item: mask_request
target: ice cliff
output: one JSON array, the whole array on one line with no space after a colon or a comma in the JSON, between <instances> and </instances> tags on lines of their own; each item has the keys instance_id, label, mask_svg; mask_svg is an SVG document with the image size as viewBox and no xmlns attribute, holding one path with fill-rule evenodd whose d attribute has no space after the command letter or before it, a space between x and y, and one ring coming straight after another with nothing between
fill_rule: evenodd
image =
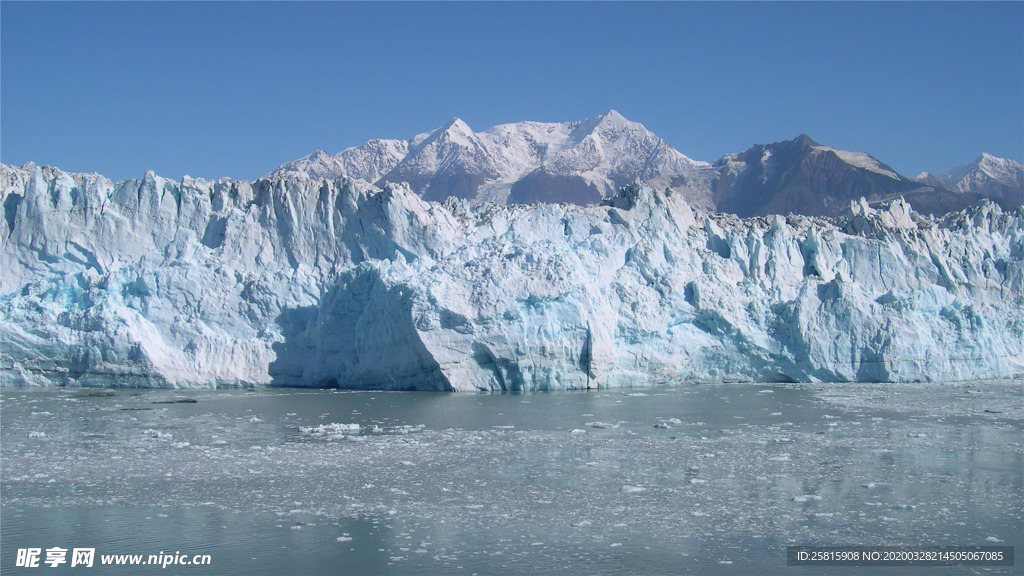
<instances>
[{"instance_id":1,"label":"ice cliff","mask_svg":"<svg viewBox=\"0 0 1024 576\"><path fill-rule=\"evenodd\" d=\"M1024 377L1024 212L1005 212L992 203L937 219L920 216L901 200L878 210L856 203L850 218L768 217L746 219L694 210L677 194L632 185L600 206L538 205L504 206L425 202L404 183L378 188L352 179L325 180L294 173L251 181L166 180L153 174L116 184L96 174L72 174L31 165L0 168L4 219L0 220L0 378L3 384L150 386L262 385L454 390L524 390L644 385L680 381L933 381Z\"/></svg>"}]
</instances>

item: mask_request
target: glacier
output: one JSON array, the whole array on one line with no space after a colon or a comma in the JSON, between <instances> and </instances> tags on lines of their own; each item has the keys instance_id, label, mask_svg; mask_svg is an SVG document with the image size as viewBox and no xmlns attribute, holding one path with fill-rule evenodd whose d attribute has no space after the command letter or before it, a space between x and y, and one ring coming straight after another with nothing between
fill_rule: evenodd
<instances>
[{"instance_id":1,"label":"glacier","mask_svg":"<svg viewBox=\"0 0 1024 576\"><path fill-rule=\"evenodd\" d=\"M680 193L635 183L597 205L497 205L450 198L442 203L425 201L404 182L376 187L360 180L316 178L294 171L249 181L162 178L153 173L117 184L97 174L78 174L27 164L21 167L0 165L3 217L0 227L0 384L9 385L181 387L293 386L407 390L512 391L638 386L689 381L888 382L1024 378L1024 210L1007 211L990 202L939 218L920 215L901 199L879 208L855 202L847 218L776 216L745 219L695 208Z\"/></svg>"}]
</instances>

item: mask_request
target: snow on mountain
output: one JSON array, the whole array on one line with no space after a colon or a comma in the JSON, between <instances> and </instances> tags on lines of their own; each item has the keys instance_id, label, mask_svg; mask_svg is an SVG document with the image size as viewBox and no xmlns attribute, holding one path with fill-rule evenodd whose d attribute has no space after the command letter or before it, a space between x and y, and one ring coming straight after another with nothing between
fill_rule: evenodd
<instances>
[{"instance_id":1,"label":"snow on mountain","mask_svg":"<svg viewBox=\"0 0 1024 576\"><path fill-rule=\"evenodd\" d=\"M0 381L4 384L149 386L269 385L442 390L525 390L645 385L684 381L937 381L1022 377L1024 361L1024 215L989 203L939 219L919 215L898 199L880 210L856 201L845 219L776 216L745 219L693 209L680 193L632 185L596 205L479 205L456 199L428 203L406 183L375 187L353 178L320 179L292 170L251 182L190 179L174 182L147 172L143 179L114 183L100 176L27 165L21 168L0 166L3 218L0 222ZM477 135L457 124L409 142L409 153L492 168L503 179L514 162L482 154L504 130L522 161L517 170L530 169L528 143L561 145L567 162L612 179L602 151L620 141L608 134L631 127L600 120L589 126L532 125L528 130L503 128ZM770 178L786 163L780 149L742 159ZM559 153L551 147L537 155L551 162Z\"/></svg>"},{"instance_id":2,"label":"snow on mountain","mask_svg":"<svg viewBox=\"0 0 1024 576\"><path fill-rule=\"evenodd\" d=\"M357 148L349 148L336 155L331 155L321 150L301 159L283 164L273 173L297 172L304 173L314 178L333 179L343 175L374 183L393 169L408 154L409 142L400 140L374 139Z\"/></svg>"},{"instance_id":3,"label":"snow on mountain","mask_svg":"<svg viewBox=\"0 0 1024 576\"><path fill-rule=\"evenodd\" d=\"M708 163L694 161L675 150L639 123L631 122L613 110L578 122L558 123L523 122L499 125L476 134L458 117L436 130L418 135L408 141L373 141L332 156L320 152L278 168L271 175L298 171L314 177L335 178L343 175L382 185L388 182L408 182L413 190L429 200L443 200L449 196L471 200L503 203L566 202L584 205L596 203L637 179L645 181L666 177L662 184L684 193L699 204L706 197L713 171Z\"/></svg>"},{"instance_id":4,"label":"snow on mountain","mask_svg":"<svg viewBox=\"0 0 1024 576\"><path fill-rule=\"evenodd\" d=\"M984 153L980 158L969 164L955 168L940 178L949 187L954 190L965 193L977 193L1010 201L1018 205L1024 204L1024 165L1009 159L1000 158Z\"/></svg>"},{"instance_id":5,"label":"snow on mountain","mask_svg":"<svg viewBox=\"0 0 1024 576\"><path fill-rule=\"evenodd\" d=\"M790 141L754 146L744 152L728 155L711 164L688 158L644 127L613 110L580 121L563 123L522 122L495 126L478 133L457 117L441 127L406 140L374 140L332 156L322 151L278 167L270 176L299 172L314 178L351 177L378 185L405 182L425 199L441 201L450 196L477 202L528 204L540 202L592 205L615 194L618 189L637 181L679 193L693 207L748 216L774 214L838 215L847 212L850 202L865 197L873 205L903 197L922 212L943 214L977 204L982 198L992 198L1006 209L1024 204L1024 170L1019 163L984 155L976 162L960 168L940 179L926 173L908 179L870 154L821 145L804 134Z\"/></svg>"},{"instance_id":6,"label":"snow on mountain","mask_svg":"<svg viewBox=\"0 0 1024 576\"><path fill-rule=\"evenodd\" d=\"M913 178L913 180L922 184L935 188L946 188L946 184L939 178L928 172L922 172Z\"/></svg>"},{"instance_id":7,"label":"snow on mountain","mask_svg":"<svg viewBox=\"0 0 1024 576\"><path fill-rule=\"evenodd\" d=\"M407 182L418 193L427 199L440 201L450 196L461 198L474 198L481 184L499 178L504 167L500 165L485 140L475 133L460 119L455 118L443 127L430 133L418 135L411 141L408 154L397 166L382 177L381 182Z\"/></svg>"},{"instance_id":8,"label":"snow on mountain","mask_svg":"<svg viewBox=\"0 0 1024 576\"><path fill-rule=\"evenodd\" d=\"M829 152L838 156L840 160L852 166L863 169L900 181L901 177L890 168L868 154L860 152L852 152L819 145L812 147L813 153L820 153Z\"/></svg>"},{"instance_id":9,"label":"snow on mountain","mask_svg":"<svg viewBox=\"0 0 1024 576\"><path fill-rule=\"evenodd\" d=\"M942 214L975 204L981 197L956 195L936 186L903 177L890 167L868 154L841 150L819 144L806 135L800 135L796 139L755 146L741 153L728 155L713 164L720 174L714 184L713 200L717 210L744 216L775 214L794 214L836 216L848 213L850 203L864 197L873 205L903 197L921 212Z\"/></svg>"}]
</instances>

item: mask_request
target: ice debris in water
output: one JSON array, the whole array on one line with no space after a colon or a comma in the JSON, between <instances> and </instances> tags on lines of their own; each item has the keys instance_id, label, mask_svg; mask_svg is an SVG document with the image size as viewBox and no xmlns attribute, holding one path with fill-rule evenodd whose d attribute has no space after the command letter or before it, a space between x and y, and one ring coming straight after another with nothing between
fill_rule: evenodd
<instances>
[{"instance_id":1,"label":"ice debris in water","mask_svg":"<svg viewBox=\"0 0 1024 576\"><path fill-rule=\"evenodd\" d=\"M300 426L299 429L300 434L316 437L333 437L359 433L361 426L357 423L348 424L344 423L330 423L328 424L322 424L314 426Z\"/></svg>"}]
</instances>

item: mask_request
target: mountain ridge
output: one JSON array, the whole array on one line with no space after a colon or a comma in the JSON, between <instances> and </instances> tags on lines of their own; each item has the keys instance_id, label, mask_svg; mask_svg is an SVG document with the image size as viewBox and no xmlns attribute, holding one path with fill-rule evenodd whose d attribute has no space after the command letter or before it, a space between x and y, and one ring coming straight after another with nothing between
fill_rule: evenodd
<instances>
[{"instance_id":1,"label":"mountain ridge","mask_svg":"<svg viewBox=\"0 0 1024 576\"><path fill-rule=\"evenodd\" d=\"M451 196L475 202L595 204L613 195L620 188L637 180L681 194L692 206L746 216L789 213L836 216L847 212L849 203L863 196L873 205L905 196L920 211L941 214L966 207L988 197L1008 209L1024 204L1024 168L1020 163L983 153L975 162L956 168L939 178L925 172L910 179L868 153L847 151L818 143L807 134L769 144L756 144L742 152L729 154L711 163L689 158L639 123L632 122L613 109L581 120L561 123L523 122L500 124L476 133L458 116L432 131L420 133L407 140L372 140L333 155L320 151L281 165L266 176L298 171L314 177L335 178L344 175L381 186L387 183L406 182L425 199L439 201Z\"/></svg>"},{"instance_id":2,"label":"mountain ridge","mask_svg":"<svg viewBox=\"0 0 1024 576\"><path fill-rule=\"evenodd\" d=\"M281 165L266 176L297 171L320 177L352 176L380 186L388 182L409 182L414 191L431 200L442 200L448 196L501 203L528 203L539 201L594 204L637 179L647 180L670 175L686 174L690 178L677 178L676 191L686 193L700 182L700 173L709 171L710 163L692 160L676 150L641 124L630 121L613 109L578 121L550 123L528 121L496 125L481 132L473 132L464 121L456 117L440 127L403 141L371 141L333 155L313 154ZM373 142L388 142L391 154L381 154ZM388 167L375 172L357 170L362 164ZM700 197L691 194L689 199L701 206Z\"/></svg>"}]
</instances>

